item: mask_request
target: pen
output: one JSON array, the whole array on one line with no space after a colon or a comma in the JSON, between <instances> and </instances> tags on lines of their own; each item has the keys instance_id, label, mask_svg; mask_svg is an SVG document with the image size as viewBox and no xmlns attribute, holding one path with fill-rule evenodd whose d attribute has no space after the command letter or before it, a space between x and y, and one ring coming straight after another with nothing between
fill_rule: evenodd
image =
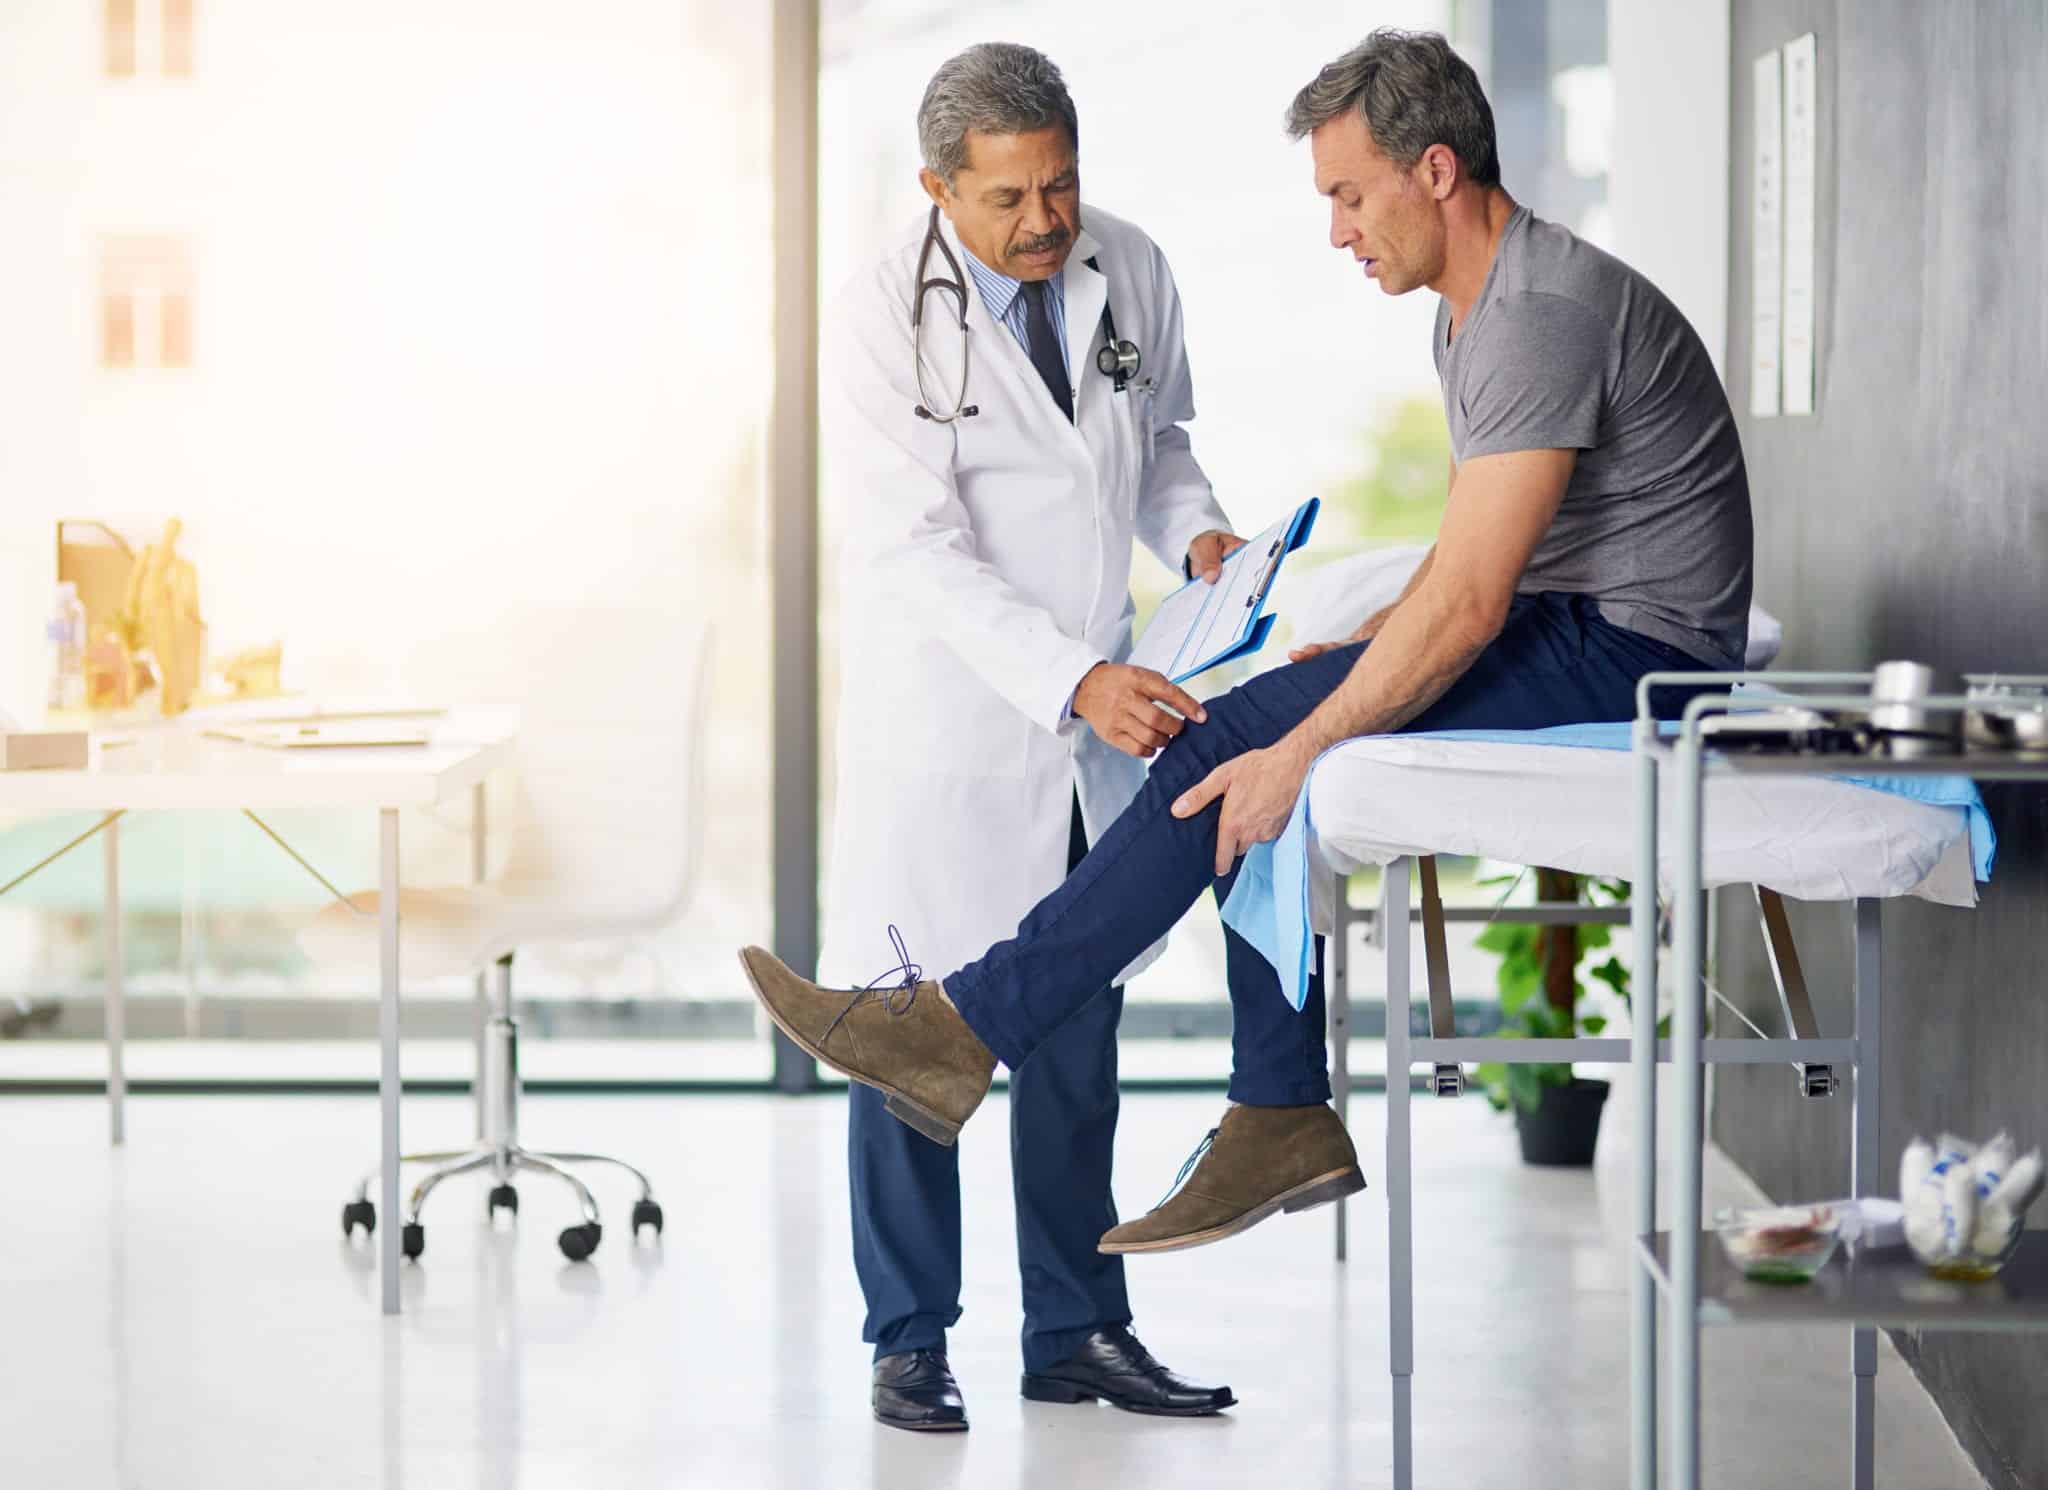
<instances>
[{"instance_id":1,"label":"pen","mask_svg":"<svg viewBox=\"0 0 2048 1490\"><path fill-rule=\"evenodd\" d=\"M1281 544L1279 540L1275 540L1269 548L1265 568L1251 593L1244 604L1246 609L1252 608L1263 596L1272 576L1276 555L1280 552Z\"/></svg>"}]
</instances>

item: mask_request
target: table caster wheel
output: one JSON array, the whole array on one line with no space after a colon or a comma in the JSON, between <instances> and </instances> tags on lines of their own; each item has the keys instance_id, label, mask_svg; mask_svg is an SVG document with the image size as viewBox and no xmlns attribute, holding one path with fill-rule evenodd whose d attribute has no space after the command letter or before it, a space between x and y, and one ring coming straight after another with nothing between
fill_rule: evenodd
<instances>
[{"instance_id":1,"label":"table caster wheel","mask_svg":"<svg viewBox=\"0 0 2048 1490\"><path fill-rule=\"evenodd\" d=\"M344 1236L352 1239L355 1228L360 1225L367 1236L374 1233L376 1225L376 1214L374 1204L366 1198L345 1203L342 1212L342 1225Z\"/></svg>"},{"instance_id":2,"label":"table caster wheel","mask_svg":"<svg viewBox=\"0 0 2048 1490\"><path fill-rule=\"evenodd\" d=\"M560 1234L558 1240L561 1251L571 1262L585 1260L595 1251L601 1238L601 1226L596 1223L587 1223L565 1228Z\"/></svg>"},{"instance_id":3,"label":"table caster wheel","mask_svg":"<svg viewBox=\"0 0 2048 1490\"><path fill-rule=\"evenodd\" d=\"M407 1259L418 1259L424 1251L424 1231L422 1223L408 1222L403 1225L401 1235L401 1251Z\"/></svg>"},{"instance_id":4,"label":"table caster wheel","mask_svg":"<svg viewBox=\"0 0 2048 1490\"><path fill-rule=\"evenodd\" d=\"M489 1193L487 1203L487 1217L494 1221L497 1211L501 1208L509 1212L516 1218L519 1210L519 1198L515 1187L509 1183L493 1186Z\"/></svg>"},{"instance_id":5,"label":"table caster wheel","mask_svg":"<svg viewBox=\"0 0 2048 1490\"><path fill-rule=\"evenodd\" d=\"M634 1205L631 1219L632 1231L636 1239L643 1226L651 1227L658 1238L662 1234L664 1222L663 1212L659 1204L651 1199L643 1199Z\"/></svg>"}]
</instances>

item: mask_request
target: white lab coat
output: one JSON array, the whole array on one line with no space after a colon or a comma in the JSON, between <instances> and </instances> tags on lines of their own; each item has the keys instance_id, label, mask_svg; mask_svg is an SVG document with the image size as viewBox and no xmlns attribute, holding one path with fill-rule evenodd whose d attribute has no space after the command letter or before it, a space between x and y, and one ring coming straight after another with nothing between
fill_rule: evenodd
<instances>
[{"instance_id":1,"label":"white lab coat","mask_svg":"<svg viewBox=\"0 0 2048 1490\"><path fill-rule=\"evenodd\" d=\"M836 578L841 601L837 787L825 897L821 976L826 983L865 984L893 963L886 927L896 925L928 977L942 976L1013 933L1025 912L1065 877L1075 790L1091 842L1117 817L1144 781L1145 763L1106 746L1080 719L1061 720L1075 686L1094 663L1128 656L1133 610L1128 584L1135 537L1175 570L1199 532L1229 526L1181 426L1194 415L1178 297L1164 255L1139 229L1086 205L1078 240L1063 269L1068 360L1077 417L1067 422L1010 330L990 316L967 276L968 398L980 414L948 425L918 418L909 318L924 217L877 266L855 277L829 314L821 391L829 479L848 495ZM961 343L947 294L929 296L924 342L927 388L947 406L958 385ZM1106 293L1119 337L1139 346L1144 365L1123 394L1094 366ZM957 257L963 251L942 215L941 229ZM1125 971L1127 977L1158 954L1156 946ZM927 276L948 273L935 251Z\"/></svg>"}]
</instances>

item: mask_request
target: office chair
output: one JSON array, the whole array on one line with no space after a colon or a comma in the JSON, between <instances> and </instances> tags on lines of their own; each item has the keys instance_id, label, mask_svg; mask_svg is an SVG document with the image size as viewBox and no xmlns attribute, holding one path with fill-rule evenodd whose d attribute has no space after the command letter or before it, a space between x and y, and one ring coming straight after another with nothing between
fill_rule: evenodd
<instances>
[{"instance_id":1,"label":"office chair","mask_svg":"<svg viewBox=\"0 0 2048 1490\"><path fill-rule=\"evenodd\" d=\"M476 1143L465 1149L406 1154L400 1162L431 1166L412 1188L402 1225L401 1251L415 1260L425 1251L423 1205L444 1180L489 1171L486 1218L521 1209L516 1174L546 1175L571 1187L581 1217L559 1233L559 1249L573 1262L591 1256L603 1236L598 1204L570 1167L599 1163L626 1170L640 1190L631 1215L631 1235L648 1226L659 1236L665 1219L648 1177L631 1163L603 1154L529 1149L520 1137L518 1031L511 980L516 950L547 943L649 935L671 924L694 890L703 818L703 731L711 666L711 628L663 613L578 611L543 639L498 662L521 709L516 771L522 803L504 876L488 884L401 893L402 967L415 976L462 969L488 977L488 1005L480 1005ZM371 920L334 905L300 935L310 954L323 959L361 951ZM341 1210L344 1235L374 1232L373 1167ZM350 896L358 911L376 911L377 893ZM635 862L655 866L649 874L634 873Z\"/></svg>"}]
</instances>

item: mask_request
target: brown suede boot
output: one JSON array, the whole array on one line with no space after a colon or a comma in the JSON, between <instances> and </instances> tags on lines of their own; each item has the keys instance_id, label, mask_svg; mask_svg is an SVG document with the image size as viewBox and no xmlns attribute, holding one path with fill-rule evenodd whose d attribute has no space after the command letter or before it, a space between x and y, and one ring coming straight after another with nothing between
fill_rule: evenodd
<instances>
[{"instance_id":1,"label":"brown suede boot","mask_svg":"<svg viewBox=\"0 0 2048 1490\"><path fill-rule=\"evenodd\" d=\"M1146 1216L1113 1228L1098 1242L1102 1253L1160 1252L1201 1246L1240 1233L1277 1212L1300 1212L1365 1189L1351 1137L1329 1105L1318 1105L1286 1107L1232 1106L1198 1148L1181 1173L1187 1182Z\"/></svg>"},{"instance_id":2,"label":"brown suede boot","mask_svg":"<svg viewBox=\"0 0 2048 1490\"><path fill-rule=\"evenodd\" d=\"M996 1061L932 981L862 990L829 990L800 977L766 950L749 945L739 956L749 982L776 1025L807 1053L838 1072L883 1092L889 1113L937 1143L950 1145L987 1093Z\"/></svg>"}]
</instances>

